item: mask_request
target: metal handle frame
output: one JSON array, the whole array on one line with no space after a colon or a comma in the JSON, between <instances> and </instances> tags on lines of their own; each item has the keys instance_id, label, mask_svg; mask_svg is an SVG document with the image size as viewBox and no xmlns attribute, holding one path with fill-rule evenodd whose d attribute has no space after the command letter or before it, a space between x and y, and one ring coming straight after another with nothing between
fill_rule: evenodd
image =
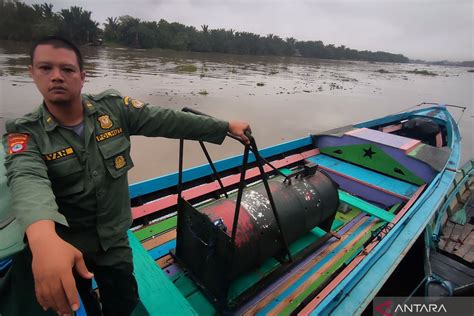
<instances>
[{"instance_id":1,"label":"metal handle frame","mask_svg":"<svg viewBox=\"0 0 474 316\"><path fill-rule=\"evenodd\" d=\"M249 152L252 151L256 159L256 163L260 172L260 176L265 188L280 234L281 241L288 257L288 261L292 261L292 257L290 251L288 243L285 237L273 197L268 182L268 178L262 165L267 164L275 171L289 180L289 178L263 158L259 153L255 140L250 131L245 131L245 135L249 140L249 144L247 144L237 137L227 132L227 136L232 138L238 141L244 145L244 152L239 185L233 222L233 226L231 238L235 250L235 241L243 193L245 186L245 175L248 168ZM183 170L184 139L180 139L179 152L179 163L178 186L178 211L182 206ZM221 188L222 193L228 198L227 193L220 178L209 154L203 142L199 141L202 149ZM190 108L185 107L181 111L192 113L197 115L210 116L206 114Z\"/></svg>"}]
</instances>

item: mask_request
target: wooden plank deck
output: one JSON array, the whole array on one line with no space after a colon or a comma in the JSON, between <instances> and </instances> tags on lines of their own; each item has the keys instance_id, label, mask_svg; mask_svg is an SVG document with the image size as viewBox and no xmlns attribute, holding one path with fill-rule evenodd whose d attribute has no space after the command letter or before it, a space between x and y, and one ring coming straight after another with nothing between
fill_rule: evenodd
<instances>
[{"instance_id":1,"label":"wooden plank deck","mask_svg":"<svg viewBox=\"0 0 474 316\"><path fill-rule=\"evenodd\" d=\"M332 286L324 288L322 295L318 294L325 285L335 283L331 281L339 270L349 274L348 265L354 267L359 263L366 254L365 245L375 230L387 221L396 221L404 212L406 205L395 215L388 211L377 208L374 212L385 221L361 213L353 204L350 212L338 212L332 229L338 232L342 231L339 240L333 237L328 241L317 251L283 277L281 282L277 282L265 290L239 310L237 314L275 314L288 315L296 311L300 304L305 301L316 300L325 296L324 291L328 291ZM169 250L174 247L176 234L176 216L172 216L164 220L142 228L133 233L155 261L155 267L161 267L193 308L201 315L211 315L216 312L198 288L188 285L190 281L183 273L169 254ZM244 277L245 281L241 282L236 282L237 286L231 291L234 297L240 295L249 285L268 273L278 262L270 258L271 263ZM424 187L407 188L405 184L403 198L409 202L416 199ZM163 207L161 201L140 207L142 211L146 207L146 213ZM198 188L199 192L192 193L191 196L218 189L214 184L209 184L209 188ZM297 156L298 161L313 156L319 153L311 151ZM384 183L389 183L392 194L399 195L395 192L401 189L388 180ZM295 160L284 159L279 167L284 167ZM294 247L305 247L304 243L311 242L308 238L301 246L292 246L292 251L297 251ZM366 211L372 207L370 203L364 207ZM369 244L367 249L372 249L374 245ZM388 190L383 185L380 190ZM170 203L177 203L170 200L166 205ZM341 202L349 202L342 199Z\"/></svg>"},{"instance_id":2,"label":"wooden plank deck","mask_svg":"<svg viewBox=\"0 0 474 316\"><path fill-rule=\"evenodd\" d=\"M466 224L462 225L448 220L447 221L442 230L442 234L438 246L441 251L452 258L470 266L471 268L474 267L474 192L473 188L474 184L472 180L464 186L453 200L450 212L453 214L463 208L466 213L467 220Z\"/></svg>"}]
</instances>

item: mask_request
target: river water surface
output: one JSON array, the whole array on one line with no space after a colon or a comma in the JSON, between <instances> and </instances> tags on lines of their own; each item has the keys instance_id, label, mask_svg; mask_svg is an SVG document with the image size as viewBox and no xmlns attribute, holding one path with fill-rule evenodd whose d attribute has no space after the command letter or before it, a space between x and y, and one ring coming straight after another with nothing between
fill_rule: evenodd
<instances>
[{"instance_id":1,"label":"river water surface","mask_svg":"<svg viewBox=\"0 0 474 316\"><path fill-rule=\"evenodd\" d=\"M341 126L375 118L403 110L423 102L434 102L464 106L468 108L463 115L459 109L450 110L456 119L462 115L460 126L463 139L462 162L474 157L473 97L474 83L474 73L468 72L469 68L405 64L334 61L299 58L263 57L134 49L128 48L83 47L87 77L83 93L98 93L109 88L114 88L123 94L152 104L178 109L187 106L226 120L244 120L249 122L258 145L262 148ZM0 42L0 115L3 119L21 116L35 109L43 101L27 71L29 61L28 45L8 42ZM128 174L131 183L177 171L178 141L174 140L133 136L132 141L132 157L136 166ZM229 138L222 146L209 145L211 156L215 160L242 153L243 147ZM185 149L185 167L195 166L206 162L198 144L187 142ZM179 71L177 67L190 64L196 65L197 71ZM438 75L430 76L411 73L415 69L428 71ZM0 132L3 132L3 122L0 122Z\"/></svg>"}]
</instances>

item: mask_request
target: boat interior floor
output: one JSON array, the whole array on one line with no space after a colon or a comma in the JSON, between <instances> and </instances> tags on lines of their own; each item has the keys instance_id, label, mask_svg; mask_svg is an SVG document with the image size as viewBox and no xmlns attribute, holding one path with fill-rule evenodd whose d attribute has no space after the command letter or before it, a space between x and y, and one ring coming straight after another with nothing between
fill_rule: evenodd
<instances>
[{"instance_id":1,"label":"boat interior floor","mask_svg":"<svg viewBox=\"0 0 474 316\"><path fill-rule=\"evenodd\" d=\"M449 281L449 283L434 282L430 283L428 291L430 296L446 296L450 295L449 290L453 291L451 294L455 296L474 296L474 269L467 266L439 252L431 252L430 257L431 270L434 275L444 280Z\"/></svg>"},{"instance_id":2,"label":"boat interior floor","mask_svg":"<svg viewBox=\"0 0 474 316\"><path fill-rule=\"evenodd\" d=\"M453 208L452 213L458 212L463 207L466 214L467 222L463 225L448 220L442 231L442 235L438 245L440 252L447 256L464 264L471 268L474 268L474 189L474 185L471 184L470 188L463 193L459 203Z\"/></svg>"}]
</instances>

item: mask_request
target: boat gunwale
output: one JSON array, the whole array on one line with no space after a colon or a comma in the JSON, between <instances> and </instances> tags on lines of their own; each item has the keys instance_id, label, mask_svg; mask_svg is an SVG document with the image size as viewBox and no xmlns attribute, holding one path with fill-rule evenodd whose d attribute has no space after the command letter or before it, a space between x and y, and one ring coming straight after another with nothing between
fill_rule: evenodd
<instances>
[{"instance_id":1,"label":"boat gunwale","mask_svg":"<svg viewBox=\"0 0 474 316\"><path fill-rule=\"evenodd\" d=\"M451 154L444 167L431 182L424 192L417 200L411 208L389 232L359 264L317 305L309 303L302 309L301 314L309 313L316 315L331 313L338 309L343 310L342 298L349 295L361 298L360 302L356 303L358 313L361 313L374 297L402 259L402 255L396 256L390 263L387 250L396 242L406 245L401 253L407 252L432 218L443 201L437 197L448 192L450 186L455 176L455 171L460 163L460 151L461 139L459 131L453 118L445 107L438 106L400 114L401 117L407 117L436 108L440 109L444 114L446 119L444 121L447 131ZM376 273L372 270L383 270L384 272L381 277L379 276L377 284L373 284L370 291L359 285L363 279L371 278L369 272ZM414 224L413 217L421 221L421 225L417 222L418 229L411 236L408 243L398 239L402 237L406 239L407 235L400 233L408 231ZM388 266L386 270L380 269L381 259ZM425 217L421 216L422 211L430 213ZM379 268L368 270L377 263ZM379 120L373 120L375 126ZM350 304L354 306L354 301ZM428 201L432 204L427 205Z\"/></svg>"},{"instance_id":2,"label":"boat gunwale","mask_svg":"<svg viewBox=\"0 0 474 316\"><path fill-rule=\"evenodd\" d=\"M401 120L415 116L419 117L426 115L421 115L434 108L440 109L445 115L446 120L442 120L438 118L427 116L438 121L444 122L447 130L447 134L448 146L451 150L450 158L445 164L443 171L438 173L424 192L395 227L389 231L385 238L375 245L374 249L363 258L360 262L342 281L339 285L335 287L329 295L321 301L321 304L312 307L309 312L318 314L327 310L330 306L334 306L335 301L340 302L343 293L347 292L346 296L356 288L361 279L365 277L365 273L360 273L364 276L356 280L354 276L373 266L376 262L384 258L384 250L388 249L393 243L397 242L401 233L406 227L409 221L416 215L415 212L427 209L426 208L425 202L436 203L436 198L434 193L442 191L447 191L450 182L449 180L455 176L450 169L455 169L459 163L460 157L459 149L461 141L460 142L459 130L452 117L444 107L433 107L409 112L401 113L394 116L388 116L380 119L369 121L374 125L380 124L384 119L390 118L390 123L397 119ZM388 278L393 271L395 266L400 262L403 256L398 256L391 262L389 272L378 278L378 282L357 308L360 311L367 306L381 286ZM299 147L310 145L307 140L311 140L311 136L307 136L296 140L263 149L270 151L275 149L284 152L283 147L288 144L293 144L300 142L305 143ZM164 176L148 180L134 185L141 185L145 184L152 185L152 181L157 181L178 174L175 173ZM423 229L418 229L414 235L419 236L433 214L431 214L424 222ZM239 155L226 159L218 161L224 164L232 160L239 159L243 155ZM205 164L194 168L185 170L185 172L195 171L208 165ZM408 243L405 243L405 251L410 248L414 241L413 237ZM309 303L302 311L308 311ZM227 170L221 166L219 171ZM440 201L438 200L437 207L439 207ZM337 295L339 299L333 300ZM231 165L226 169L232 169ZM297 146L291 149L298 149ZM169 187L174 186L170 183ZM135 193L139 192L138 188Z\"/></svg>"}]
</instances>

